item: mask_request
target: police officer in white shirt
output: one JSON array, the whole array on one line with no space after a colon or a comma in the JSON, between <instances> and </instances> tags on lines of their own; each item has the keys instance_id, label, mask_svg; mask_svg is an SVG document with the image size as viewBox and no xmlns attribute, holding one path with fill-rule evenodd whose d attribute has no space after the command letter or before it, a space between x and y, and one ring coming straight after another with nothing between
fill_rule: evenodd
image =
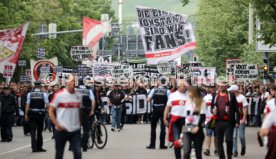
<instances>
[{"instance_id":1,"label":"police officer in white shirt","mask_svg":"<svg viewBox=\"0 0 276 159\"><path fill-rule=\"evenodd\" d=\"M27 94L27 99L25 111L25 121L29 121L30 122L31 130L31 138L32 152L46 152L46 150L42 148L43 144L43 139L42 135L44 120L46 113L45 107L46 109L46 107L49 103L47 94L41 91L41 84L40 80L35 82L35 87L33 91Z\"/></svg>"}]
</instances>

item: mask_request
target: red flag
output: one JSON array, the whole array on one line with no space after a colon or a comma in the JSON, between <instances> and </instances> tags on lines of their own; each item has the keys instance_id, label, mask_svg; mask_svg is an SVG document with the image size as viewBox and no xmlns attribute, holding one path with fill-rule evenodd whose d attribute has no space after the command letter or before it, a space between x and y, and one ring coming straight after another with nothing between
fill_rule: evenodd
<instances>
[{"instance_id":1,"label":"red flag","mask_svg":"<svg viewBox=\"0 0 276 159\"><path fill-rule=\"evenodd\" d=\"M83 20L83 45L90 47L88 48L93 48L99 41L103 36L104 34L104 29L102 24L101 21L96 21L98 20L91 19L87 17L84 17Z\"/></svg>"},{"instance_id":2,"label":"red flag","mask_svg":"<svg viewBox=\"0 0 276 159\"><path fill-rule=\"evenodd\" d=\"M3 30L0 30L0 73L3 74L5 69L5 66L13 66L12 74L13 74L15 66L16 66L20 53L25 37L28 27L29 23L27 23L23 25L16 28Z\"/></svg>"}]
</instances>

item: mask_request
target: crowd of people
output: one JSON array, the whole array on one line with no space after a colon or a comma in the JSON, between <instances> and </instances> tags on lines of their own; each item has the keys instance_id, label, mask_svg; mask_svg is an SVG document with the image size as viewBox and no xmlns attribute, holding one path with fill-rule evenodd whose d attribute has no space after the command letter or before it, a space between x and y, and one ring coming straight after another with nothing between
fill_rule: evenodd
<instances>
[{"instance_id":1,"label":"crowd of people","mask_svg":"<svg viewBox=\"0 0 276 159\"><path fill-rule=\"evenodd\" d=\"M112 86L107 86L101 81L95 81L86 87L81 79L76 89L74 76L70 75L71 79L67 80L66 86L61 86L57 84L52 86L42 86L40 82L34 83L34 87L31 83L19 83L11 82L8 86L3 83L0 86L1 118L1 142L9 142L13 141L12 125L23 125L23 131L26 136L31 135L32 152L46 152L43 148L42 131L44 130L53 131L53 136L56 142L56 158L63 158L63 152L66 141L70 141L70 148L74 153L74 158L81 158L81 149L87 152L88 133L91 116L96 115L101 122L111 124L111 131L122 131L125 123L151 123L150 144L145 148L150 149L156 149L156 128L159 123L161 128L159 149L167 149L166 142L166 126L168 129L168 139L174 148L176 159L189 159L192 149L194 148L197 159L201 159L203 154L207 156L211 156L211 143L214 143L214 155L222 159L235 157L245 155L247 146L246 141L246 127L261 127L260 135L269 137L267 158L276 157L275 147L272 141L276 126L275 119L276 104L275 99L276 86L272 85L264 85L259 82L252 83L247 85L239 83L228 85L226 81L221 81L214 86L191 86L191 84L183 79L167 82L163 79L153 84L143 82L139 80L135 82L132 86L126 85L122 86L119 82L115 82ZM147 102L151 103L151 112L149 113L134 115L126 115L127 108L125 103L132 100L133 96L142 94L147 96ZM108 97L107 103L110 107L110 114L106 113L107 111L104 105L103 97ZM237 141L239 137L241 145L240 150ZM223 142L226 142L226 154L224 150ZM83 129L81 138L81 124Z\"/></svg>"}]
</instances>

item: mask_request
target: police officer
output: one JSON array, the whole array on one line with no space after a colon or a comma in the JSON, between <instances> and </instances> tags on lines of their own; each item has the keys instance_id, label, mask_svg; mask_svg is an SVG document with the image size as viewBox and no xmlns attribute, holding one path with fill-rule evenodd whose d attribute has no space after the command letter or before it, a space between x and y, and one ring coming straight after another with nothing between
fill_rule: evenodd
<instances>
[{"instance_id":1,"label":"police officer","mask_svg":"<svg viewBox=\"0 0 276 159\"><path fill-rule=\"evenodd\" d=\"M165 146L165 135L166 137L165 127L163 119L163 115L170 91L166 88L165 83L166 85L166 79L162 78L164 79L161 79L158 87L152 89L148 97L148 99L149 103L152 99L153 100L152 105L153 110L152 114L151 125L151 130L150 145L145 148L150 149L155 149L156 133L156 129L158 121L160 120L161 125L160 142L160 149L167 149L167 146Z\"/></svg>"},{"instance_id":2,"label":"police officer","mask_svg":"<svg viewBox=\"0 0 276 159\"><path fill-rule=\"evenodd\" d=\"M1 134L1 138L2 138L1 142L11 142L13 137L12 126L14 123L14 115L18 114L18 109L16 100L15 96L11 94L11 89L8 87L4 87L4 94L0 95L0 112Z\"/></svg>"},{"instance_id":3,"label":"police officer","mask_svg":"<svg viewBox=\"0 0 276 159\"><path fill-rule=\"evenodd\" d=\"M82 124L83 128L82 145L83 151L86 152L87 150L88 138L88 134L90 127L90 115L91 117L94 113L95 109L95 99L92 90L87 89L85 85L84 84L82 79L80 79L79 82L79 88L75 90L78 92L82 95Z\"/></svg>"},{"instance_id":4,"label":"police officer","mask_svg":"<svg viewBox=\"0 0 276 159\"><path fill-rule=\"evenodd\" d=\"M27 94L27 103L25 112L25 120L30 122L31 130L31 138L32 152L46 152L46 150L42 148L43 144L43 139L42 134L44 121L45 113L46 113L45 106L49 104L48 98L47 94L41 91L41 82L37 80L34 84L35 86L33 90Z\"/></svg>"}]
</instances>

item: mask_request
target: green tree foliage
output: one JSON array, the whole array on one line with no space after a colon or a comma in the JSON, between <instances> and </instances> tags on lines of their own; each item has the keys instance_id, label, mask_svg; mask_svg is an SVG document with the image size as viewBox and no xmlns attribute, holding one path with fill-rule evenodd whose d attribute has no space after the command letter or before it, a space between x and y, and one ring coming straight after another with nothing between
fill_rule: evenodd
<instances>
[{"instance_id":1,"label":"green tree foliage","mask_svg":"<svg viewBox=\"0 0 276 159\"><path fill-rule=\"evenodd\" d=\"M216 66L219 73L225 72L225 62L224 62L226 58L235 58L242 57L243 53L244 46L247 42L248 26L248 3L241 1L235 0L231 1L227 0L201 0L199 4L199 12L195 18L196 22L195 33L196 31L197 49L197 53L199 54L200 58L205 64L207 66Z\"/></svg>"},{"instance_id":2,"label":"green tree foliage","mask_svg":"<svg viewBox=\"0 0 276 159\"><path fill-rule=\"evenodd\" d=\"M82 33L64 34L58 35L56 39L52 39L36 37L31 35L38 32L39 27L42 23L47 25L52 22L57 24L57 31L74 30L78 30L82 28L82 17L85 16L95 19L99 20L102 14L109 14L110 18L114 17L114 12L111 7L111 0L46 0L2 0L0 3L0 29L12 28L24 23L29 20L30 24L25 41L23 45L20 58L23 59L36 59L36 53L38 48L46 48L46 58L58 57L59 63L65 66L74 66L75 62L71 59L69 53L71 46L78 45L82 45Z\"/></svg>"},{"instance_id":3,"label":"green tree foliage","mask_svg":"<svg viewBox=\"0 0 276 159\"><path fill-rule=\"evenodd\" d=\"M261 40L265 40L263 41L267 44L274 45L276 44L276 1L274 0L251 0L254 8L255 13L256 11L257 16L260 20L262 23L262 30L260 31L262 35Z\"/></svg>"}]
</instances>

